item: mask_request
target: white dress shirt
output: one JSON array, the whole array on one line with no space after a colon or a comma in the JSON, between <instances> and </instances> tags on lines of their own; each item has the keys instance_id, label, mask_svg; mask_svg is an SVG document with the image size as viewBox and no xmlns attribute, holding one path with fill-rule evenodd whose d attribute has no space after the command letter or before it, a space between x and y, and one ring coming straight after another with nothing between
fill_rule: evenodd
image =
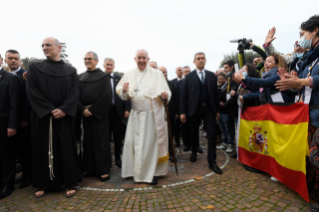
<instances>
[{"instance_id":1,"label":"white dress shirt","mask_svg":"<svg viewBox=\"0 0 319 212\"><path fill-rule=\"evenodd\" d=\"M20 67L17 69L10 72L13 73L15 75L17 75L17 71L18 73L21 69L21 67Z\"/></svg>"}]
</instances>

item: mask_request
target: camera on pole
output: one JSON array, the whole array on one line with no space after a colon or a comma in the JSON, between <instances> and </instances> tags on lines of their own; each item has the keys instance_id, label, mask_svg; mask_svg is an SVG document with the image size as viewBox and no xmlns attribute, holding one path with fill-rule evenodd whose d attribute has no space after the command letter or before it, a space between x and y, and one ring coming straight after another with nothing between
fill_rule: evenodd
<instances>
[{"instance_id":1,"label":"camera on pole","mask_svg":"<svg viewBox=\"0 0 319 212\"><path fill-rule=\"evenodd\" d=\"M249 43L249 42L253 42L252 39L248 39L244 38L242 39L238 39L230 40L231 43L238 43L238 45L237 50L241 51L245 50L249 50L251 46Z\"/></svg>"}]
</instances>

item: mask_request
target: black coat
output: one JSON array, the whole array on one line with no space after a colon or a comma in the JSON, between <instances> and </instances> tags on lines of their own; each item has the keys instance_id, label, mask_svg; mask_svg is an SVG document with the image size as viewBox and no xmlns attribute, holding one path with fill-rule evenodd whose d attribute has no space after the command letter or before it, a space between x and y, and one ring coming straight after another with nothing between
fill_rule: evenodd
<instances>
[{"instance_id":1,"label":"black coat","mask_svg":"<svg viewBox=\"0 0 319 212\"><path fill-rule=\"evenodd\" d=\"M186 75L184 83L183 88L180 105L180 114L185 114L189 117L193 116L198 106L199 101L200 87L198 77L196 70L195 70L190 73ZM219 97L219 93L217 85L217 79L214 73L207 70L205 70L205 80L207 84L208 91L208 95L210 106L214 113L219 113L220 109Z\"/></svg>"},{"instance_id":2,"label":"black coat","mask_svg":"<svg viewBox=\"0 0 319 212\"><path fill-rule=\"evenodd\" d=\"M184 83L185 79L184 78L181 80L177 81L175 87L176 85L176 91L177 99L176 103L177 101L177 114L180 115L180 111L181 99L183 88Z\"/></svg>"},{"instance_id":3,"label":"black coat","mask_svg":"<svg viewBox=\"0 0 319 212\"><path fill-rule=\"evenodd\" d=\"M20 115L20 110L21 92L21 88L18 77L11 73L7 72L2 69L0 71L0 134L6 134L8 128L13 129L18 129L19 124L20 120L19 121Z\"/></svg>"},{"instance_id":4,"label":"black coat","mask_svg":"<svg viewBox=\"0 0 319 212\"><path fill-rule=\"evenodd\" d=\"M32 109L27 96L26 91L26 82L23 78L23 74L27 71L21 68L17 74L17 78L18 76L21 85L22 93L22 98L21 105L22 103L21 112L20 120L28 122L30 121L30 114Z\"/></svg>"},{"instance_id":5,"label":"black coat","mask_svg":"<svg viewBox=\"0 0 319 212\"><path fill-rule=\"evenodd\" d=\"M177 97L176 86L173 81L167 81L169 88L171 92L171 98L168 105L170 117L175 117L176 114L178 114L177 103L178 105L177 99L178 101Z\"/></svg>"},{"instance_id":6,"label":"black coat","mask_svg":"<svg viewBox=\"0 0 319 212\"><path fill-rule=\"evenodd\" d=\"M124 117L124 113L125 111L129 111L129 113L131 109L131 105L130 100L126 101L121 100L119 96L116 92L116 87L121 78L120 76L114 74L113 83L113 91L114 91L113 95L115 95L114 98L115 103L118 114L121 119L125 118Z\"/></svg>"}]
</instances>

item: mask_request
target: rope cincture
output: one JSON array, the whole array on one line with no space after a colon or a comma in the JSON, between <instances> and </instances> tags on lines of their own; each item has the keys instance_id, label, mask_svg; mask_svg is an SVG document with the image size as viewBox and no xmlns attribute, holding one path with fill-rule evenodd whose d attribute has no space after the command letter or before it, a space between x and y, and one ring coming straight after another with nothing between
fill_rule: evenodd
<instances>
[{"instance_id":1,"label":"rope cincture","mask_svg":"<svg viewBox=\"0 0 319 212\"><path fill-rule=\"evenodd\" d=\"M52 115L50 118L49 136L49 153L48 151L49 161L50 177L50 178L53 182L53 178L55 178L53 170L53 157L54 159L53 152L53 144L52 133L53 135L52 130Z\"/></svg>"}]
</instances>

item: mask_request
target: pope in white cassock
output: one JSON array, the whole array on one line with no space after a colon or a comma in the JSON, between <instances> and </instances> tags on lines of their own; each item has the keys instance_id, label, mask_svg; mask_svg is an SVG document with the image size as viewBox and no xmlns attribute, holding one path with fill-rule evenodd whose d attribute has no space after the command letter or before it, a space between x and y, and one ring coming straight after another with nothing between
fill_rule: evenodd
<instances>
[{"instance_id":1,"label":"pope in white cassock","mask_svg":"<svg viewBox=\"0 0 319 212\"><path fill-rule=\"evenodd\" d=\"M122 100L126 100L130 99L132 108L128 122L123 153L122 172L122 177L134 177L134 182L146 182L156 186L157 183L156 176L166 175L168 170L168 161L169 157L168 150L168 139L167 124L165 118L165 109L162 100L169 100L171 96L170 90L162 72L149 67L148 68L149 56L145 50L138 50L136 54L135 60L137 64L136 68L125 73L116 87L116 92Z\"/></svg>"}]
</instances>

